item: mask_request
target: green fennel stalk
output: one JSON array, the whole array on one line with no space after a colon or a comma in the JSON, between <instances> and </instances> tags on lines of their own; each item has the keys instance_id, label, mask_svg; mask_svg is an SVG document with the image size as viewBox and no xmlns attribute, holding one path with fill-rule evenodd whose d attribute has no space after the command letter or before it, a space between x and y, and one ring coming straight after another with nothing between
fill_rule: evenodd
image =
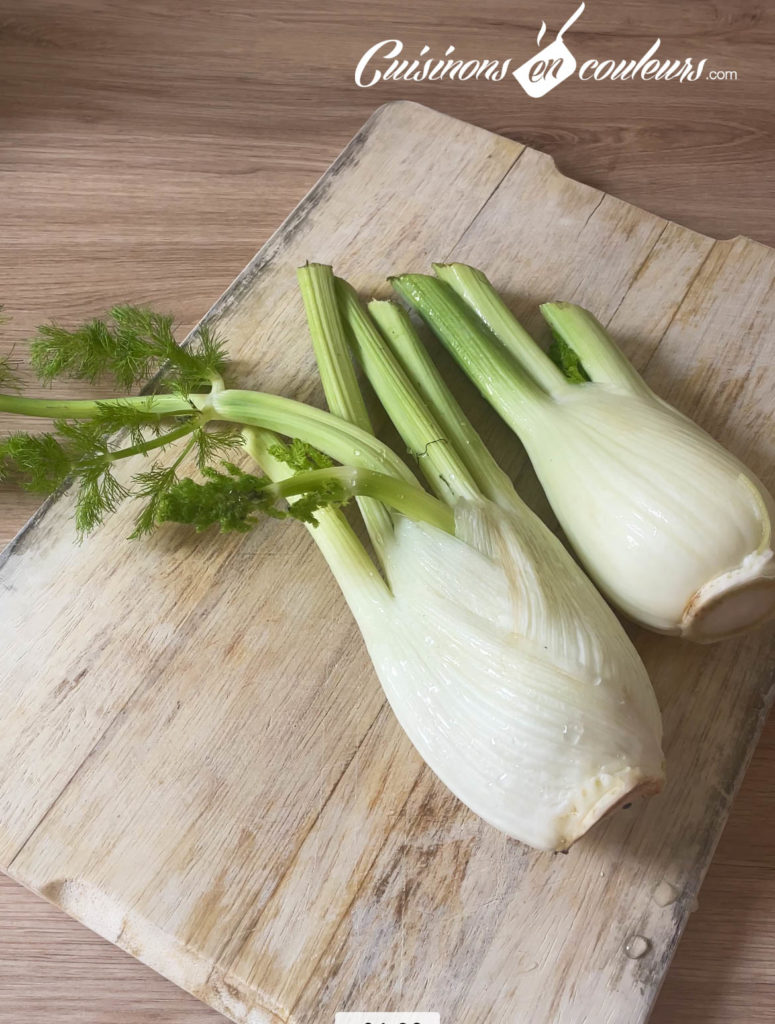
<instances>
[{"instance_id":1,"label":"green fennel stalk","mask_svg":"<svg viewBox=\"0 0 775 1024\"><path fill-rule=\"evenodd\" d=\"M496 403L505 392L510 395L510 414L526 432L534 428L537 410L548 401L548 396L532 374L521 367L516 362L461 298L448 284L428 275L406 274L390 279L394 289L418 311L489 401Z\"/></svg>"},{"instance_id":2,"label":"green fennel stalk","mask_svg":"<svg viewBox=\"0 0 775 1024\"><path fill-rule=\"evenodd\" d=\"M331 412L369 434L373 434L371 422L354 371L337 302L333 273L330 267L308 263L296 272L307 317L310 335L326 400ZM393 532L392 518L382 504L370 497L360 497L358 503L370 540L380 561L384 563L385 547Z\"/></svg>"},{"instance_id":3,"label":"green fennel stalk","mask_svg":"<svg viewBox=\"0 0 775 1024\"><path fill-rule=\"evenodd\" d=\"M417 335L406 311L395 303L385 300L372 300L368 305L368 311L407 377L438 423L446 440L453 445L460 459L481 492L488 498L504 507L508 507L513 503L514 489L510 479L497 463L443 380L438 370Z\"/></svg>"}]
</instances>

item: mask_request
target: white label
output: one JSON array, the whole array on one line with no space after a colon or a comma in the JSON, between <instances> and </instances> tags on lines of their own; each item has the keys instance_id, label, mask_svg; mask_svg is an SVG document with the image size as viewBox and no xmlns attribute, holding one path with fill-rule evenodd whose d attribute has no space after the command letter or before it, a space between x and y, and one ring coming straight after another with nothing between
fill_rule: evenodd
<instances>
[{"instance_id":1,"label":"white label","mask_svg":"<svg viewBox=\"0 0 775 1024\"><path fill-rule=\"evenodd\" d=\"M378 1012L352 1011L350 1012L337 1012L335 1018L335 1024L440 1024L440 1013L411 1011L401 1012Z\"/></svg>"}]
</instances>

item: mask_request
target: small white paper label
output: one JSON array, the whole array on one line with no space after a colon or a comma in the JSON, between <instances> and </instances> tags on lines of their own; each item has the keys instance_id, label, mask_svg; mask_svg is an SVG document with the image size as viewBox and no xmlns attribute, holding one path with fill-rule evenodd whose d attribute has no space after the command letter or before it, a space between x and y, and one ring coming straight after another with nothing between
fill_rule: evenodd
<instances>
[{"instance_id":1,"label":"small white paper label","mask_svg":"<svg viewBox=\"0 0 775 1024\"><path fill-rule=\"evenodd\" d=\"M337 1012L335 1018L335 1024L440 1024L440 1013L411 1011L401 1012L379 1012L351 1011L349 1012Z\"/></svg>"}]
</instances>

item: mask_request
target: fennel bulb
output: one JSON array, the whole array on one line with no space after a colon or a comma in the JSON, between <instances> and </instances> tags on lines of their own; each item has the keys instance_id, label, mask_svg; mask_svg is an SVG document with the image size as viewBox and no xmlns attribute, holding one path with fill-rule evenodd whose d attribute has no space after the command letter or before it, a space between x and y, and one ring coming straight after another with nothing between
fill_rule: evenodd
<instances>
[{"instance_id":1,"label":"fennel bulb","mask_svg":"<svg viewBox=\"0 0 775 1024\"><path fill-rule=\"evenodd\" d=\"M605 814L630 798L659 791L663 778L660 713L646 670L615 616L557 539L520 499L430 362L405 313L390 302L371 302L366 313L350 286L338 280L336 294L352 349L381 402L435 492L454 512L454 535L428 524L399 517L382 555L390 600L378 603L349 599L389 702L415 747L441 780L479 816L510 835L540 849L565 849ZM301 277L323 271L305 267Z\"/></svg>"},{"instance_id":2,"label":"fennel bulb","mask_svg":"<svg viewBox=\"0 0 775 1024\"><path fill-rule=\"evenodd\" d=\"M507 513L491 503L460 501L455 508L456 536L401 517L386 552L386 572L392 596L381 602L360 594L356 583L343 586L391 708L417 750L443 783L474 812L501 831L541 850L565 850L605 814L626 800L658 791L662 784L661 718L650 681L638 656L612 612L555 538L530 514Z\"/></svg>"},{"instance_id":3,"label":"fennel bulb","mask_svg":"<svg viewBox=\"0 0 775 1024\"><path fill-rule=\"evenodd\" d=\"M692 422L655 396L628 393L617 386L590 382L572 388L552 406L551 415L538 417L540 433L525 436L524 444L557 517L593 579L626 614L653 629L708 643L757 625L775 611L775 567L770 524L775 518L775 504L761 483L741 463Z\"/></svg>"},{"instance_id":4,"label":"fennel bulb","mask_svg":"<svg viewBox=\"0 0 775 1024\"><path fill-rule=\"evenodd\" d=\"M549 359L514 318L480 271L458 264L435 267L439 279L410 274L394 280L395 288L417 308L488 400L520 437L567 537L595 582L624 613L648 628L706 643L756 627L775 613L775 563L771 525L775 517L775 503L760 481L739 461L690 420L653 393L591 314L571 304L551 303L540 307L555 334L565 374Z\"/></svg>"}]
</instances>

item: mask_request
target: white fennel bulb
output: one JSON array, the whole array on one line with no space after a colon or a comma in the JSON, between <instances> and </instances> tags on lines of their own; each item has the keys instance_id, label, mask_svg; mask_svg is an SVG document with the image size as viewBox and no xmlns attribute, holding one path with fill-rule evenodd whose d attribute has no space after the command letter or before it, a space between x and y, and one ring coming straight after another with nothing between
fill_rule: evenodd
<instances>
[{"instance_id":1,"label":"white fennel bulb","mask_svg":"<svg viewBox=\"0 0 775 1024\"><path fill-rule=\"evenodd\" d=\"M770 616L775 605L775 558L770 525L775 517L775 504L763 485L741 462L688 419L650 393L632 393L614 384L590 382L569 387L537 420L538 430L523 434L523 442L559 521L593 579L627 615L656 630L706 642L750 628Z\"/></svg>"},{"instance_id":2,"label":"white fennel bulb","mask_svg":"<svg viewBox=\"0 0 775 1024\"><path fill-rule=\"evenodd\" d=\"M356 580L340 579L389 702L416 749L446 786L484 820L511 836L542 850L566 849L606 813L634 796L657 792L662 784L661 721L656 699L643 664L613 613L560 544L530 512L507 513L486 500L456 505L456 535L401 517L385 556L390 594L376 601L373 590L361 591Z\"/></svg>"},{"instance_id":3,"label":"white fennel bulb","mask_svg":"<svg viewBox=\"0 0 775 1024\"><path fill-rule=\"evenodd\" d=\"M775 502L755 475L699 427L653 393L592 314L570 303L547 303L540 308L556 338L556 366L512 315L482 272L461 264L435 265L437 278L410 274L394 279L394 285L420 312L480 390L522 440L562 528L585 566L605 594L632 619L652 629L706 643L755 628L775 614L775 559L772 536Z\"/></svg>"}]
</instances>

